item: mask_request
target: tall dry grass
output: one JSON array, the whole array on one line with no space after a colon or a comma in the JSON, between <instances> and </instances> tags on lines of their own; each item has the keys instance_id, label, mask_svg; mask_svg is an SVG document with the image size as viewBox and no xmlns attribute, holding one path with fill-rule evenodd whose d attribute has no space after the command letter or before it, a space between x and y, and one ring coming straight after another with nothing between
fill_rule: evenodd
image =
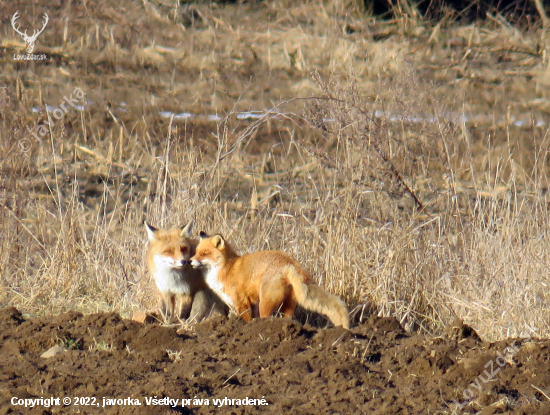
<instances>
[{"instance_id":1,"label":"tall dry grass","mask_svg":"<svg viewBox=\"0 0 550 415\"><path fill-rule=\"evenodd\" d=\"M448 109L422 98L422 91L431 88L405 74L407 84L413 85L417 95L408 94L402 80L392 78L392 85L382 85L384 90L392 90L391 99L381 101L375 106L363 100L354 81L318 80L324 93L323 99L316 100L308 116L323 134L325 142L321 145L307 146L319 165L331 173L330 186L325 190L339 209L331 214L342 223L336 245L346 252L346 273L360 277L351 281L363 288L362 297L372 299L382 313L399 316L401 322L429 330L456 316L464 319L489 338L546 332L544 324L548 310L548 140L547 133L507 131L504 141L492 143L490 133L481 140L472 139L465 126L444 119ZM393 108L393 113L373 117L376 108ZM417 121L422 109L434 115ZM532 146L524 153L525 141L531 141ZM343 211L349 213L343 217L336 216ZM398 114L399 121L389 121Z\"/></svg>"},{"instance_id":2,"label":"tall dry grass","mask_svg":"<svg viewBox=\"0 0 550 415\"><path fill-rule=\"evenodd\" d=\"M317 79L325 96L310 100L308 119L318 131L275 119L273 114L239 129L224 122L202 152L193 137L186 137L172 124L166 124L164 137L155 143L143 139L151 125L139 121L131 138L122 140L118 149L107 140L82 153L82 144L69 149L54 139L52 148L37 148L36 165L29 158L13 155L12 166L36 168L46 192L36 192L30 184L13 186L5 176L2 204L2 303L15 305L32 314L53 313L76 308L84 311L117 310L128 316L135 310L155 305L156 290L143 265L145 238L142 224L143 218L159 226L177 225L194 218L196 230L223 232L242 253L266 249L282 249L299 259L321 285L345 298L355 313L372 312L397 317L405 326L433 332L458 315L489 339L517 335L528 327L545 336L548 313L548 214L547 177L548 139L536 140L529 170L518 175L513 141L504 143L496 150L469 138L460 126L444 121L407 122L412 106L396 93L394 101L378 103L379 108L401 108L399 123L380 116L373 118L374 104L364 102L353 81ZM81 183L78 177L87 163L91 170L102 170L91 183ZM14 115L4 119L8 130L21 121ZM281 128L268 135L267 127L279 123ZM86 117L74 121L88 131Z\"/></svg>"},{"instance_id":3,"label":"tall dry grass","mask_svg":"<svg viewBox=\"0 0 550 415\"><path fill-rule=\"evenodd\" d=\"M408 328L435 333L457 315L470 324L485 338L497 339L533 329L541 336L548 336L548 162L547 127L514 127L510 115L546 111L544 100L523 102L534 78L538 88L548 80L547 62L541 56L539 34L522 33L498 17L486 27L475 25L452 27L402 19L383 24L358 16L357 2L330 3L305 2L292 8L272 2L243 16L243 5L218 9L198 4L172 8L151 2L129 3L127 11L150 37L140 36L131 28L100 19L96 6L59 11L75 17L62 40L62 18L50 20L61 27L48 41L64 45L55 50L57 63L20 72L12 61L1 76L6 83L0 95L0 305L15 305L30 314L56 313L70 308L85 311L116 310L126 315L155 305L158 295L142 261L146 240L142 223L144 219L157 226L172 226L195 219L195 229L223 233L241 253L278 248L297 257L325 289L343 296L358 319L370 312L396 317ZM81 112L72 110L52 128L41 146L35 142L28 153L21 153L17 144L45 118L44 100L54 105L80 85L94 102ZM160 109L228 114L218 125L204 122L160 118ZM310 95L315 97L282 104L258 121L236 121L237 110L265 109L287 98ZM465 123L462 115L485 111L485 115ZM9 40L3 47L23 47ZM128 107L116 109L124 99ZM512 43L514 51L501 49ZM516 73L509 76L511 62Z\"/></svg>"}]
</instances>

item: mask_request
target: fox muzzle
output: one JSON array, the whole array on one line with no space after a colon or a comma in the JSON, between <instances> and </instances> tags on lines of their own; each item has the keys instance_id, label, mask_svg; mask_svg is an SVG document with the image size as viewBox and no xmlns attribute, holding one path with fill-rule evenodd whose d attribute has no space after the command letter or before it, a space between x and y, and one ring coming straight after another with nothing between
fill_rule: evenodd
<instances>
[{"instance_id":1,"label":"fox muzzle","mask_svg":"<svg viewBox=\"0 0 550 415\"><path fill-rule=\"evenodd\" d=\"M200 261L193 259L191 259L190 262L193 268L199 268L203 266L203 265Z\"/></svg>"}]
</instances>

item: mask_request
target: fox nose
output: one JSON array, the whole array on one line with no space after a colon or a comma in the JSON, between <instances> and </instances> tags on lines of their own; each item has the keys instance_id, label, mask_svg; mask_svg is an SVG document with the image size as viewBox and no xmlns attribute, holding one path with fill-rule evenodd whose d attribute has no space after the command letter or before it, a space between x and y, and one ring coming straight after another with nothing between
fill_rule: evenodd
<instances>
[{"instance_id":1,"label":"fox nose","mask_svg":"<svg viewBox=\"0 0 550 415\"><path fill-rule=\"evenodd\" d=\"M185 266L188 262L187 260L181 260L180 263L181 266Z\"/></svg>"}]
</instances>

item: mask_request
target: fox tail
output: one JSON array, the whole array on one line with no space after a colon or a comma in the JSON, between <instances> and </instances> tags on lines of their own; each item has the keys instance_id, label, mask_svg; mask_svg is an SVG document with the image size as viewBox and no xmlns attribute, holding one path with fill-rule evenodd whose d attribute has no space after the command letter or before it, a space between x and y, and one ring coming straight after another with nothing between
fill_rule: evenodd
<instances>
[{"instance_id":1,"label":"fox tail","mask_svg":"<svg viewBox=\"0 0 550 415\"><path fill-rule=\"evenodd\" d=\"M320 313L328 317L335 326L339 325L349 330L349 317L347 308L343 301L338 296L325 292L318 284L306 284L302 282L302 276L294 269L287 274L289 282L292 286L297 303L303 307L309 310Z\"/></svg>"}]
</instances>

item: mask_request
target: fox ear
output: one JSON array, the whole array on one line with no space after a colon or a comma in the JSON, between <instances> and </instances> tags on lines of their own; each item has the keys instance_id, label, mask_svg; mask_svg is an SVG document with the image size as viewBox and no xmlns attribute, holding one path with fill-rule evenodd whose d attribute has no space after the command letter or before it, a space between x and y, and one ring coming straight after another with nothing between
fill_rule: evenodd
<instances>
[{"instance_id":1,"label":"fox ear","mask_svg":"<svg viewBox=\"0 0 550 415\"><path fill-rule=\"evenodd\" d=\"M225 244L225 242L222 236L218 234L219 235L215 235L212 239L212 243L214 246L216 248L220 250L224 248Z\"/></svg>"},{"instance_id":2,"label":"fox ear","mask_svg":"<svg viewBox=\"0 0 550 415\"><path fill-rule=\"evenodd\" d=\"M208 235L203 231L200 232L200 237L201 239L208 238Z\"/></svg>"},{"instance_id":3,"label":"fox ear","mask_svg":"<svg viewBox=\"0 0 550 415\"><path fill-rule=\"evenodd\" d=\"M156 235L155 235L158 230L158 229L152 226L145 221L144 222L144 223L147 233L149 240L150 241L152 242L156 240Z\"/></svg>"},{"instance_id":4,"label":"fox ear","mask_svg":"<svg viewBox=\"0 0 550 415\"><path fill-rule=\"evenodd\" d=\"M183 238L188 238L191 236L191 232L193 227L193 221L190 221L188 224L181 228L180 236L185 237Z\"/></svg>"}]
</instances>

